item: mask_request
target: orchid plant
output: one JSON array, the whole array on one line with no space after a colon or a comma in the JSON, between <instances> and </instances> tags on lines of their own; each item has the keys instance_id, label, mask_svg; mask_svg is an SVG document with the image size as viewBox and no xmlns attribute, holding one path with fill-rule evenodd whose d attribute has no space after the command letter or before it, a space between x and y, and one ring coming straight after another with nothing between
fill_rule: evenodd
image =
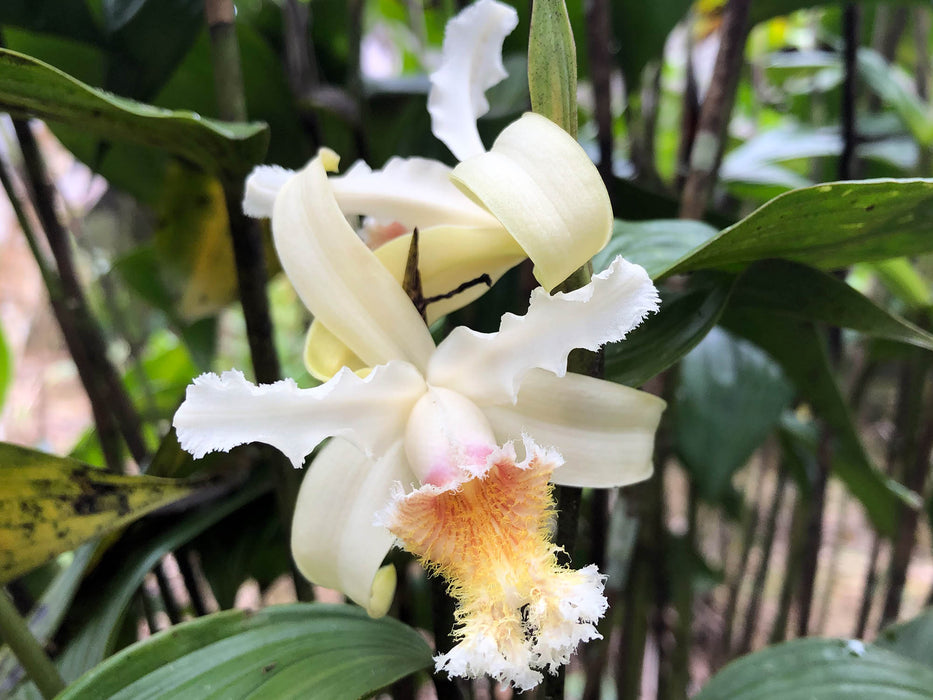
<instances>
[{"instance_id":1,"label":"orchid plant","mask_svg":"<svg viewBox=\"0 0 933 700\"><path fill-rule=\"evenodd\" d=\"M328 177L338 166L337 154L324 148L301 172L262 169L251 176L245 209L252 214L271 214L274 243L286 274L319 325L310 333L306 358L313 373L330 378L320 386L301 390L292 379L257 387L236 370L197 377L173 420L182 446L197 457L257 440L277 447L299 468L319 443L331 437L314 459L298 495L291 538L293 556L300 571L313 582L342 591L376 617L388 612L395 586L395 570L382 561L396 542L420 558L428 569L444 577L457 601L455 647L435 658L438 669L463 678L486 674L524 690L567 662L579 643L599 636L594 623L605 613L604 578L592 565L576 571L558 562L549 530L554 508L551 484L613 488L649 477L654 436L665 402L647 393L566 371L569 351L620 340L658 306L657 292L643 269L619 258L579 290L552 294L548 292L604 244L611 221L608 198L595 169L572 138L540 115L527 114L506 129L488 153L477 139L458 141L444 116L445 108L463 113L461 101L442 97L430 100L435 128L462 162L451 171L428 161L394 162L377 174L358 165L343 177ZM414 227L423 226L425 291L451 289L480 272L494 278L529 253L542 286L534 291L525 316L505 315L497 332L484 334L459 326L436 346L421 314L400 284L399 254L371 252L346 219L355 212L373 214ZM491 37L488 21L501 29L512 10L490 0L482 0L451 21L440 76L474 47L470 36ZM428 313L428 319L467 300L460 298ZM474 117L483 92L470 88ZM395 168L413 175L411 181L391 179ZM383 245L405 251L410 241ZM464 266L457 265L458 252L468 252ZM337 357L345 361L336 372L329 371ZM407 190L421 177L424 190Z\"/></svg>"}]
</instances>

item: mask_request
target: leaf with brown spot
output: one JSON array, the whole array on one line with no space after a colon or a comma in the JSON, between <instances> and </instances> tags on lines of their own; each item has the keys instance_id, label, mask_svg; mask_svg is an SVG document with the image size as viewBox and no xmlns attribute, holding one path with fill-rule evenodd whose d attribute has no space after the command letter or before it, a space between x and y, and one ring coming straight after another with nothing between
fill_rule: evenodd
<instances>
[{"instance_id":1,"label":"leaf with brown spot","mask_svg":"<svg viewBox=\"0 0 933 700\"><path fill-rule=\"evenodd\" d=\"M189 482L145 476L115 475L75 460L51 455L5 443L0 443L0 583L9 581L92 538L105 534L136 520L149 512L188 496L195 489Z\"/></svg>"}]
</instances>

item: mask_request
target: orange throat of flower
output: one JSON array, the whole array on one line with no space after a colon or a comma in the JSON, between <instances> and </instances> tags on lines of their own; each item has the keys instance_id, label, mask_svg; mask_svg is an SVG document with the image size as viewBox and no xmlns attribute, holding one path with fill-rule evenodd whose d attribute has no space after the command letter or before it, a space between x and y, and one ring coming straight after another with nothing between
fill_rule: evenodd
<instances>
[{"instance_id":1,"label":"orange throat of flower","mask_svg":"<svg viewBox=\"0 0 933 700\"><path fill-rule=\"evenodd\" d=\"M561 549L550 541L549 526L555 513L550 476L563 461L558 453L542 449L525 438L526 459L517 464L514 447L510 444L491 453L484 472L475 476L465 473L462 480L439 487L428 484L407 495L397 493L380 521L433 572L444 576L458 605L454 635L458 642L450 651L435 658L437 668L453 676L474 677L486 674L524 690L535 686L542 678L539 668L555 673L559 666L566 663L580 642L600 637L594 625L608 607L603 592L604 579L593 565L576 571L558 563L556 553Z\"/></svg>"}]
</instances>

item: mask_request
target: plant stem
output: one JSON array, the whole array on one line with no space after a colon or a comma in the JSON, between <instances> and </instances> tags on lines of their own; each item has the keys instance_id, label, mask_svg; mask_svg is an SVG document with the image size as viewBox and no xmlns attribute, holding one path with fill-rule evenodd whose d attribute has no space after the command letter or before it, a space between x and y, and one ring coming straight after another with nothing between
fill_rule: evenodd
<instances>
[{"instance_id":1,"label":"plant stem","mask_svg":"<svg viewBox=\"0 0 933 700\"><path fill-rule=\"evenodd\" d=\"M802 553L802 568L798 599L797 637L806 637L808 632L822 540L823 518L828 478L831 469L832 449L832 439L828 426L822 425L820 431L819 441L817 449L817 471L811 490L807 520L806 536Z\"/></svg>"},{"instance_id":2,"label":"plant stem","mask_svg":"<svg viewBox=\"0 0 933 700\"><path fill-rule=\"evenodd\" d=\"M767 577L779 515L781 511L787 487L787 471L780 467L772 503L766 519L761 547L761 555L753 580L751 592L744 616L746 621L738 649L739 654L747 653L751 648L755 626L754 622L759 619L764 589Z\"/></svg>"},{"instance_id":3,"label":"plant stem","mask_svg":"<svg viewBox=\"0 0 933 700\"><path fill-rule=\"evenodd\" d=\"M700 219L703 215L717 177L729 121L735 97L748 30L747 26L750 0L729 0L724 11L720 45L710 85L700 112L697 133L691 152L690 167L685 183L681 199L680 218Z\"/></svg>"},{"instance_id":4,"label":"plant stem","mask_svg":"<svg viewBox=\"0 0 933 700\"><path fill-rule=\"evenodd\" d=\"M281 378L279 362L272 339L272 325L266 289L266 274L265 251L257 222L242 214L241 205L244 185L241 180L228 178L223 184L237 272L239 295L243 311L254 374L258 383L273 383ZM233 121L245 121L247 117L246 106L235 23L235 12L232 0L205 0L205 13L209 27L212 48L211 52L219 114L221 118ZM262 448L262 459L276 471L276 496L285 532L289 532L301 476L277 450ZM299 573L293 569L293 576L299 601L313 599L311 587Z\"/></svg>"},{"instance_id":5,"label":"plant stem","mask_svg":"<svg viewBox=\"0 0 933 700\"><path fill-rule=\"evenodd\" d=\"M854 638L861 639L865 637L867 626L878 585L878 561L881 549L882 539L876 531L873 537L872 546L869 556L869 560L859 613L854 633Z\"/></svg>"},{"instance_id":6,"label":"plant stem","mask_svg":"<svg viewBox=\"0 0 933 700\"><path fill-rule=\"evenodd\" d=\"M790 527L785 565L785 575L780 594L778 609L769 638L769 643L773 644L786 640L787 628L793 596L799 584L802 554L806 544L807 526L808 500L798 488L793 509L792 521Z\"/></svg>"},{"instance_id":7,"label":"plant stem","mask_svg":"<svg viewBox=\"0 0 933 700\"><path fill-rule=\"evenodd\" d=\"M0 588L0 636L10 648L27 674L37 687L44 698L49 699L53 698L65 688L65 684L58 670L35 638L30 632L26 623L13 604L5 589Z\"/></svg>"},{"instance_id":8,"label":"plant stem","mask_svg":"<svg viewBox=\"0 0 933 700\"><path fill-rule=\"evenodd\" d=\"M843 12L843 35L844 49L843 53L844 77L842 90L841 113L843 148L839 161L838 174L840 180L852 180L856 171L856 150L857 140L855 107L857 75L857 55L859 40L859 9L854 3L846 3Z\"/></svg>"},{"instance_id":9,"label":"plant stem","mask_svg":"<svg viewBox=\"0 0 933 700\"><path fill-rule=\"evenodd\" d=\"M594 94L599 156L598 169L611 196L614 190L611 185L613 176L612 164L613 144L611 102L611 61L609 47L610 10L608 0L589 0L586 4L585 16L590 73Z\"/></svg>"}]
</instances>

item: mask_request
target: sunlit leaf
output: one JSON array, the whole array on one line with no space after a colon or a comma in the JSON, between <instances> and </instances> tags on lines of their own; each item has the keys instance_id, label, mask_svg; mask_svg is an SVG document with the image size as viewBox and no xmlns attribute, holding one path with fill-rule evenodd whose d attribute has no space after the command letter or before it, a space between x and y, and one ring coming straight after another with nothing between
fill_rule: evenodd
<instances>
[{"instance_id":1,"label":"sunlit leaf","mask_svg":"<svg viewBox=\"0 0 933 700\"><path fill-rule=\"evenodd\" d=\"M730 664L712 678L694 700L850 700L857 698L876 700L928 700L933 697L933 670L893 652L855 640L821 639L796 639L749 655Z\"/></svg>"},{"instance_id":2,"label":"sunlit leaf","mask_svg":"<svg viewBox=\"0 0 933 700\"><path fill-rule=\"evenodd\" d=\"M150 477L115 475L79 462L0 442L0 580L7 581L90 539L129 523L158 508L184 497L192 492L191 485Z\"/></svg>"},{"instance_id":3,"label":"sunlit leaf","mask_svg":"<svg viewBox=\"0 0 933 700\"><path fill-rule=\"evenodd\" d=\"M908 258L895 258L888 260L862 264L868 269L874 272L887 290L911 309L922 309L933 305L933 291L930 284L920 274Z\"/></svg>"},{"instance_id":4,"label":"sunlit leaf","mask_svg":"<svg viewBox=\"0 0 933 700\"><path fill-rule=\"evenodd\" d=\"M392 682L432 664L431 650L416 631L391 618L372 619L361 609L345 605L295 604L269 607L256 612L236 610L217 613L175 627L132 646L98 666L57 697L62 700L141 697L171 699L188 696L199 697L220 692L226 697L317 698L336 700L352 700L369 696Z\"/></svg>"},{"instance_id":5,"label":"sunlit leaf","mask_svg":"<svg viewBox=\"0 0 933 700\"><path fill-rule=\"evenodd\" d=\"M660 274L668 274L706 268L740 268L755 261L770 258L784 258L829 270L859 262L916 254L933 250L933 238L929 234L929 222L933 216L933 180L896 180L886 179L829 183L791 191L777 197L734 225L725 229L716 237L687 254Z\"/></svg>"},{"instance_id":6,"label":"sunlit leaf","mask_svg":"<svg viewBox=\"0 0 933 700\"><path fill-rule=\"evenodd\" d=\"M244 176L251 167L262 160L268 141L268 128L262 123L232 124L204 118L190 112L165 110L115 96L82 83L56 68L30 57L0 48L0 109L21 117L35 117L54 122L61 122L110 140L124 140L158 148L187 159L215 173L230 177Z\"/></svg>"}]
</instances>

